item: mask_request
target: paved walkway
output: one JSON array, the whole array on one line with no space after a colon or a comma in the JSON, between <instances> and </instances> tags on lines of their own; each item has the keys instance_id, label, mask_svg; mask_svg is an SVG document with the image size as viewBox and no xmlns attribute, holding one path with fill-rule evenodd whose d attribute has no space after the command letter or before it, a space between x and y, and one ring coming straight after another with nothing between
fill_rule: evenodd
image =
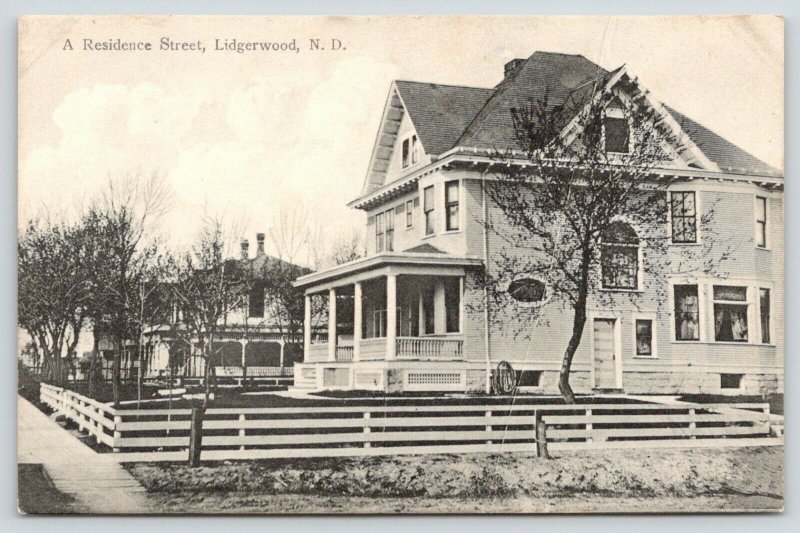
<instances>
[{"instance_id":1,"label":"paved walkway","mask_svg":"<svg viewBox=\"0 0 800 533\"><path fill-rule=\"evenodd\" d=\"M18 396L18 463L42 464L58 490L76 498L81 506L91 513L111 514L148 512L148 501L143 487L115 461L89 448L26 400Z\"/></svg>"}]
</instances>

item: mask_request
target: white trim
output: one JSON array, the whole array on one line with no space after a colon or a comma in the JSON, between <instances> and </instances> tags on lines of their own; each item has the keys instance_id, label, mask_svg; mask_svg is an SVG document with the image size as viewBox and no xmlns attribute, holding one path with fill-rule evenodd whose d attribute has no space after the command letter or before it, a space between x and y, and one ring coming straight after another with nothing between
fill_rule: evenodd
<instances>
[{"instance_id":1,"label":"white trim","mask_svg":"<svg viewBox=\"0 0 800 533\"><path fill-rule=\"evenodd\" d=\"M641 360L658 360L658 354L657 317L656 313L634 312L631 317L632 323L632 355L634 359ZM651 355L639 355L637 352L637 339L636 324L637 320L649 320L651 323Z\"/></svg>"}]
</instances>

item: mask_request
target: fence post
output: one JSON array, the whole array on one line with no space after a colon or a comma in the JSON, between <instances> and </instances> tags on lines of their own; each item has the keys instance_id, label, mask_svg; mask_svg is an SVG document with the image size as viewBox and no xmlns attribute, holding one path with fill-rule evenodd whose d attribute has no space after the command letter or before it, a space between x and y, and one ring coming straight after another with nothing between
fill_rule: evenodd
<instances>
[{"instance_id":1,"label":"fence post","mask_svg":"<svg viewBox=\"0 0 800 533\"><path fill-rule=\"evenodd\" d=\"M365 421L364 426L363 432L366 434L370 434L371 430L369 426L369 421L371 417L370 412L364 412L363 417ZM369 448L371 447L371 443L369 441L365 441L364 444L364 448Z\"/></svg>"},{"instance_id":2,"label":"fence post","mask_svg":"<svg viewBox=\"0 0 800 533\"><path fill-rule=\"evenodd\" d=\"M486 432L491 432L492 430L492 425L490 424L492 415L492 411L486 411L485 415L487 419L487 424L485 428ZM485 444L489 445L493 444L492 440L487 440Z\"/></svg>"},{"instance_id":3,"label":"fence post","mask_svg":"<svg viewBox=\"0 0 800 533\"><path fill-rule=\"evenodd\" d=\"M98 444L102 441L100 436L101 432L104 432L104 426L101 425L99 421L101 418L105 416L99 407L95 407L96 418L95 423L95 434L96 444Z\"/></svg>"},{"instance_id":4,"label":"fence post","mask_svg":"<svg viewBox=\"0 0 800 533\"><path fill-rule=\"evenodd\" d=\"M586 425L586 429L588 434L587 437L587 442L593 442L593 425L590 421ZM588 418L592 416L592 410L590 409L586 409L585 414Z\"/></svg>"},{"instance_id":5,"label":"fence post","mask_svg":"<svg viewBox=\"0 0 800 533\"><path fill-rule=\"evenodd\" d=\"M690 419L689 425L690 431L696 429L696 423L695 418L696 410L692 408L693 409L689 409L689 413ZM690 439L696 439L696 435L692 432L691 436L690 434Z\"/></svg>"},{"instance_id":6,"label":"fence post","mask_svg":"<svg viewBox=\"0 0 800 533\"><path fill-rule=\"evenodd\" d=\"M120 452L120 447L119 449L118 442L122 436L118 428L121 423L122 417L119 415L114 415L114 424L113 441L112 452Z\"/></svg>"},{"instance_id":7,"label":"fence post","mask_svg":"<svg viewBox=\"0 0 800 533\"><path fill-rule=\"evenodd\" d=\"M239 429L239 437L244 438L246 434L246 430L243 427ZM243 423L244 423L246 419L246 415L244 414L240 414L239 417L239 421ZM243 444L241 445L240 446L240 450L245 450L245 445Z\"/></svg>"},{"instance_id":8,"label":"fence post","mask_svg":"<svg viewBox=\"0 0 800 533\"><path fill-rule=\"evenodd\" d=\"M190 445L189 450L189 467L196 467L200 465L200 457L202 446L202 429L204 409L201 407L193 407L191 413Z\"/></svg>"},{"instance_id":9,"label":"fence post","mask_svg":"<svg viewBox=\"0 0 800 533\"><path fill-rule=\"evenodd\" d=\"M535 419L535 429L537 448L537 457L548 459L549 457L547 446L546 425L542 417L542 412L537 410L534 415Z\"/></svg>"}]
</instances>

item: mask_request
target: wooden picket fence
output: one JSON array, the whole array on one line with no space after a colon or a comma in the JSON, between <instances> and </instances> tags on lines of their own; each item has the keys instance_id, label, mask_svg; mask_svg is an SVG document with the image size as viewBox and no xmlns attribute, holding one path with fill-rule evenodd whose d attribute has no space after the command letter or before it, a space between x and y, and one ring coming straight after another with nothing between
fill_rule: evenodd
<instances>
[{"instance_id":1,"label":"wooden picket fence","mask_svg":"<svg viewBox=\"0 0 800 533\"><path fill-rule=\"evenodd\" d=\"M211 408L206 411L203 424L203 459L246 459L292 457L391 455L438 453L535 451L537 443L535 423L537 416L545 422L547 447L551 450L630 447L701 446L736 446L759 444L779 444L783 439L771 439L769 404L729 405L608 403L604 404L552 405L525 403L525 399L519 399L512 405L429 405L265 408ZM186 459L190 432L191 409L115 409L67 390L42 384L41 401L64 414L101 442L132 461Z\"/></svg>"}]
</instances>

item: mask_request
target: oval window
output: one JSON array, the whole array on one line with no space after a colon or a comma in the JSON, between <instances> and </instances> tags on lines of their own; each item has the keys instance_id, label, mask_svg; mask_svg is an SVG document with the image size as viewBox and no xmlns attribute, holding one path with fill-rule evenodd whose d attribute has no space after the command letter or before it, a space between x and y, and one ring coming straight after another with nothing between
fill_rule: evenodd
<instances>
[{"instance_id":1,"label":"oval window","mask_svg":"<svg viewBox=\"0 0 800 533\"><path fill-rule=\"evenodd\" d=\"M514 299L520 302L527 303L532 303L541 302L545 296L545 284L541 280L529 278L523 278L512 281L509 286L508 291L509 295Z\"/></svg>"}]
</instances>

